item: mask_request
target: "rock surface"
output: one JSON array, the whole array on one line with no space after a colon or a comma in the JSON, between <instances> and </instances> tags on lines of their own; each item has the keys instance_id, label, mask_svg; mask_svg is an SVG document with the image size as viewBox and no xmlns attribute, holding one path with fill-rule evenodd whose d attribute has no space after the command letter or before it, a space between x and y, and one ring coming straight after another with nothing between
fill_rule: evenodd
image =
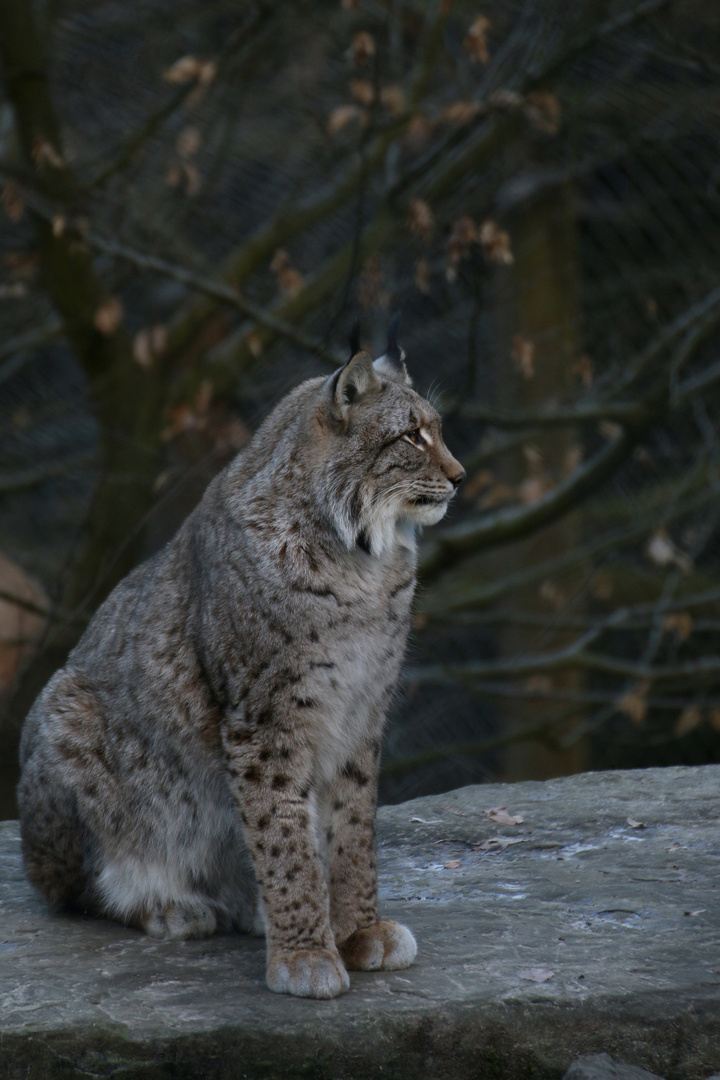
<instances>
[{"instance_id":1,"label":"rock surface","mask_svg":"<svg viewBox=\"0 0 720 1080\"><path fill-rule=\"evenodd\" d=\"M573 1063L564 1075L563 1080L661 1080L658 1076L639 1067L617 1062L605 1053L581 1056Z\"/></svg>"},{"instance_id":2,"label":"rock surface","mask_svg":"<svg viewBox=\"0 0 720 1080\"><path fill-rule=\"evenodd\" d=\"M702 1080L720 1069L720 830L720 765L590 774L542 783L474 787L382 809L379 816L381 897L384 913L407 922L417 936L420 951L414 968L396 973L351 974L351 992L329 1003L274 996L264 988L264 943L237 935L183 943L159 943L116 924L51 913L23 878L16 823L0 824L0 1077L26 1080L83 1077L311 1078L559 1079L578 1055L603 1053L671 1080Z\"/></svg>"}]
</instances>

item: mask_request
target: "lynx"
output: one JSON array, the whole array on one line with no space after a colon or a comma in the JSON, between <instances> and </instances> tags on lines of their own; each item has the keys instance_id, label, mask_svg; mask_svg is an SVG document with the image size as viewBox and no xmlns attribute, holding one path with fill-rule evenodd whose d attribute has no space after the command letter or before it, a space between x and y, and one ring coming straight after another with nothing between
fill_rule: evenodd
<instances>
[{"instance_id":1,"label":"lynx","mask_svg":"<svg viewBox=\"0 0 720 1080\"><path fill-rule=\"evenodd\" d=\"M249 444L209 486L201 502L167 546L124 579L98 610L79 643L39 696L23 728L19 797L23 850L27 876L50 902L123 921L156 937L187 938L209 935L218 929L266 932L268 987L275 992L329 999L349 989L348 970L402 969L414 962L417 944L406 926L379 917L376 877L375 820L379 759L385 712L396 684L408 631L416 574L416 527L439 522L465 473L443 443L439 415L411 386L393 326L386 352L378 360L359 350L334 375L305 381L281 401Z\"/></svg>"}]
</instances>

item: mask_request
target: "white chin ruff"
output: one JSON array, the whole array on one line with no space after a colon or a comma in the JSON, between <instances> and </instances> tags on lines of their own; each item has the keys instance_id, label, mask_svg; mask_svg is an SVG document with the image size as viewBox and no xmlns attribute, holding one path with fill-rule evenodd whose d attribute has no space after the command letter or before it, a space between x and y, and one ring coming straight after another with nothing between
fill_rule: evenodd
<instances>
[{"instance_id":1,"label":"white chin ruff","mask_svg":"<svg viewBox=\"0 0 720 1080\"><path fill-rule=\"evenodd\" d=\"M445 515L447 511L449 503L448 501L426 505L415 505L408 509L406 516L408 520L416 524L426 526L433 525L439 522Z\"/></svg>"}]
</instances>

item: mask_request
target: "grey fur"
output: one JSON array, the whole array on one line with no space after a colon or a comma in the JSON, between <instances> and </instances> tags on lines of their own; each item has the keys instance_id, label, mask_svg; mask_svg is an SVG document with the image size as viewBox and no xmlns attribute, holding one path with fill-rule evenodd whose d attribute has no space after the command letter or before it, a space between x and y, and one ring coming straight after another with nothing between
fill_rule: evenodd
<instances>
[{"instance_id":1,"label":"grey fur","mask_svg":"<svg viewBox=\"0 0 720 1080\"><path fill-rule=\"evenodd\" d=\"M308 380L282 400L245 450L210 484L200 504L165 548L122 581L96 613L83 638L37 699L23 730L19 795L24 857L28 876L50 901L121 919L154 935L203 936L219 927L266 930L268 986L275 991L330 998L348 988L347 968L396 968L411 964L417 947L407 928L378 918L374 831L378 764L385 711L394 689L408 632L416 568L415 527L440 520L464 472L443 444L438 416L425 400L363 352L328 379Z\"/></svg>"}]
</instances>

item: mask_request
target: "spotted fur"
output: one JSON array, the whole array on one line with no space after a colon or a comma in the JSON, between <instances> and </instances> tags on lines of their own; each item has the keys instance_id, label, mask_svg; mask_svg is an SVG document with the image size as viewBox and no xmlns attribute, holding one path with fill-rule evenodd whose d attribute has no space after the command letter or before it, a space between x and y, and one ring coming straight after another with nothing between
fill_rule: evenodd
<instances>
[{"instance_id":1,"label":"spotted fur","mask_svg":"<svg viewBox=\"0 0 720 1080\"><path fill-rule=\"evenodd\" d=\"M329 999L348 989L347 968L392 969L412 964L416 949L410 930L379 918L374 827L382 725L403 656L415 583L415 529L439 520L464 473L443 443L438 415L409 385L401 358L389 354L376 361L361 351L331 378L307 381L281 401L249 446L211 483L201 503L166 547L122 581L98 611L64 668L51 679L30 712L23 731L19 796L24 857L29 879L53 902L120 919L153 935L183 938L208 935L219 927L266 931L268 986L275 991Z\"/></svg>"}]
</instances>

